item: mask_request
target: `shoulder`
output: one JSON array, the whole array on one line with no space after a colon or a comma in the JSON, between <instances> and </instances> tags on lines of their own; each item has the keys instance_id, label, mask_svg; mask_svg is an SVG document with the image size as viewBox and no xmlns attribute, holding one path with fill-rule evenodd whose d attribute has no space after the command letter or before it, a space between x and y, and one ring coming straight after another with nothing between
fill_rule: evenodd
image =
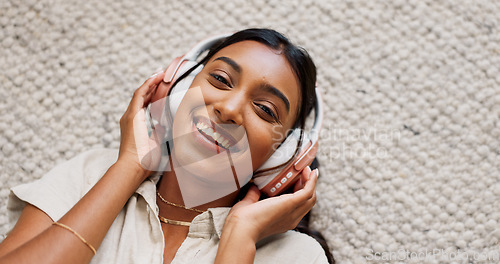
<instances>
[{"instance_id":1,"label":"shoulder","mask_svg":"<svg viewBox=\"0 0 500 264\"><path fill-rule=\"evenodd\" d=\"M60 163L42 177L39 181L54 181L70 183L78 186L87 187L90 185L94 185L110 166L117 160L118 154L118 150L114 149L106 149L102 148L100 149L92 149L79 154L69 160ZM83 182L79 182L83 180Z\"/></svg>"},{"instance_id":2,"label":"shoulder","mask_svg":"<svg viewBox=\"0 0 500 264\"><path fill-rule=\"evenodd\" d=\"M95 169L102 170L102 167L108 167L114 163L117 159L118 155L118 149L97 148L99 149L93 149L83 152L72 158L56 166L54 169L64 169L72 171L72 169L76 167L86 169L86 171Z\"/></svg>"},{"instance_id":3,"label":"shoulder","mask_svg":"<svg viewBox=\"0 0 500 264\"><path fill-rule=\"evenodd\" d=\"M271 236L257 243L256 263L328 263L324 250L318 242L313 238L305 234L292 230L281 234Z\"/></svg>"},{"instance_id":4,"label":"shoulder","mask_svg":"<svg viewBox=\"0 0 500 264\"><path fill-rule=\"evenodd\" d=\"M117 160L118 154L118 150L112 149L102 149L95 149L89 150L57 165L36 181L13 188L16 189L22 189L23 187L27 188L38 184L45 185L50 183L51 186L57 186L67 184L76 187L86 187L86 185L94 185L95 183L113 163Z\"/></svg>"},{"instance_id":5,"label":"shoulder","mask_svg":"<svg viewBox=\"0 0 500 264\"><path fill-rule=\"evenodd\" d=\"M29 203L37 207L48 214L53 220L57 220L91 189L99 179L103 176L106 171L116 160L118 155L118 151L113 149L93 149L82 153L69 160L63 162L59 164L36 181L20 185L12 188L9 196L8 209L12 215L11 219L16 221L25 204Z\"/></svg>"},{"instance_id":6,"label":"shoulder","mask_svg":"<svg viewBox=\"0 0 500 264\"><path fill-rule=\"evenodd\" d=\"M113 149L102 148L98 149L92 149L82 153L67 161L59 165L56 168L60 167L69 177L73 176L81 179L81 178L85 179L85 183L86 187L92 187L103 175L109 168L109 167L115 163L118 157L118 149Z\"/></svg>"}]
</instances>

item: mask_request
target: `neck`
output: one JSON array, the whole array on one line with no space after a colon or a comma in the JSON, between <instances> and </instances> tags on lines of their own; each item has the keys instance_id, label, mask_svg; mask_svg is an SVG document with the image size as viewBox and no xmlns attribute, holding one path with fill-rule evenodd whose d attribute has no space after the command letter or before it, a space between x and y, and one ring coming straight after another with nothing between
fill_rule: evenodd
<instances>
[{"instance_id":1,"label":"neck","mask_svg":"<svg viewBox=\"0 0 500 264\"><path fill-rule=\"evenodd\" d=\"M182 192L175 172L173 171L169 171L164 173L157 185L157 190L164 199L170 202L181 205L185 205ZM166 204L157 196L157 203L159 210L159 214L163 217L175 220L191 222L200 213ZM238 192L236 191L225 196L209 202L193 207L200 210L205 211L209 208L222 207L228 207L233 205ZM190 193L185 195L187 196L197 194L201 194L205 192L209 192L214 190L203 190L203 185L191 186L190 184Z\"/></svg>"}]
</instances>

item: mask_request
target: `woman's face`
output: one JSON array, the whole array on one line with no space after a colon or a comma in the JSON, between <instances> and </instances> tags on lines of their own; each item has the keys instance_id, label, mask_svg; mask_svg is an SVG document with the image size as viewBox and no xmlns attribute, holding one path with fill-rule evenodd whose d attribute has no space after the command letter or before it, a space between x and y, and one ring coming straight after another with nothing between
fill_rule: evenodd
<instances>
[{"instance_id":1,"label":"woman's face","mask_svg":"<svg viewBox=\"0 0 500 264\"><path fill-rule=\"evenodd\" d=\"M240 162L250 164L252 172L260 167L274 152L273 146L278 146L294 123L298 113L300 93L298 80L284 55L256 41L242 41L223 48L210 59L200 73L195 77L174 118L174 153L177 160L182 164L190 164L206 160L206 164L199 168L206 171L209 167L217 168L216 160L207 158L223 152L230 153L232 161L236 164ZM228 155L223 155L226 160Z\"/></svg>"}]
</instances>

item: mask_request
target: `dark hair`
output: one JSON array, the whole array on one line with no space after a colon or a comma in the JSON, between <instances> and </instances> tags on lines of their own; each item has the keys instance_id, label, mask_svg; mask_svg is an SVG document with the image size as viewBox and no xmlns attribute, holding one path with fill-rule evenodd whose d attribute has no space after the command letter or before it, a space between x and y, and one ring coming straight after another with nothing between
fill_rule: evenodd
<instances>
[{"instance_id":1,"label":"dark hair","mask_svg":"<svg viewBox=\"0 0 500 264\"><path fill-rule=\"evenodd\" d=\"M293 128L299 128L304 129L307 117L315 106L315 101L316 93L315 89L316 83L316 66L306 50L293 44L283 35L275 30L263 28L250 28L235 33L215 45L201 61L178 78L174 84L184 78L200 65L205 64L220 50L232 44L248 40L256 41L265 45L277 51L282 52L291 66L300 84L300 95L301 101L299 105L299 110ZM329 263L336 263L325 240L321 233L309 228L309 212L299 223L295 230L301 232L310 236L317 240L324 250ZM295 152L290 160L278 166L256 172L253 174L272 172L282 168L295 158L299 151L298 147L302 142L303 134L301 133L298 145ZM237 199L242 199L248 190L250 184L248 184L241 189ZM310 166L317 166L317 160Z\"/></svg>"},{"instance_id":2,"label":"dark hair","mask_svg":"<svg viewBox=\"0 0 500 264\"><path fill-rule=\"evenodd\" d=\"M312 237L318 242L325 252L327 259L330 264L335 264L335 260L326 241L324 237L320 232L309 227L310 216L310 212L308 212L301 220L297 226L294 230L295 230L308 235ZM311 169L313 170L317 168L319 169L319 165L320 165L317 159L315 158L310 166Z\"/></svg>"}]
</instances>

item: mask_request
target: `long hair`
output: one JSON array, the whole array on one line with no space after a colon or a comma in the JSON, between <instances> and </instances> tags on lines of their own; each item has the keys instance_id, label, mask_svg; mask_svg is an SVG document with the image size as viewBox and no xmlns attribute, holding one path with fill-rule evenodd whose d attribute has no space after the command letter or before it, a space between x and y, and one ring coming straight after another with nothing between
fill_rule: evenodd
<instances>
[{"instance_id":1,"label":"long hair","mask_svg":"<svg viewBox=\"0 0 500 264\"><path fill-rule=\"evenodd\" d=\"M263 28L250 28L235 33L213 46L205 57L194 66L178 78L174 84L174 86L181 80L187 76L200 65L204 65L220 50L232 44L248 40L256 41L284 54L299 82L300 86L300 101L297 117L292 128L300 128L304 130L307 117L315 106L315 101L316 93L315 89L316 81L316 66L306 50L293 44L283 35L275 30ZM336 263L325 240L321 233L310 228L309 225L309 212L299 223L295 230L301 232L310 236L317 240L324 250L329 263ZM296 151L288 161L275 167L254 172L254 177L278 170L284 167L297 156L299 150L297 146ZM237 200L242 199L246 193L250 185L248 184L240 190ZM298 146L302 144L303 134L301 133L299 140ZM317 161L312 163L312 166L317 166Z\"/></svg>"}]
</instances>

